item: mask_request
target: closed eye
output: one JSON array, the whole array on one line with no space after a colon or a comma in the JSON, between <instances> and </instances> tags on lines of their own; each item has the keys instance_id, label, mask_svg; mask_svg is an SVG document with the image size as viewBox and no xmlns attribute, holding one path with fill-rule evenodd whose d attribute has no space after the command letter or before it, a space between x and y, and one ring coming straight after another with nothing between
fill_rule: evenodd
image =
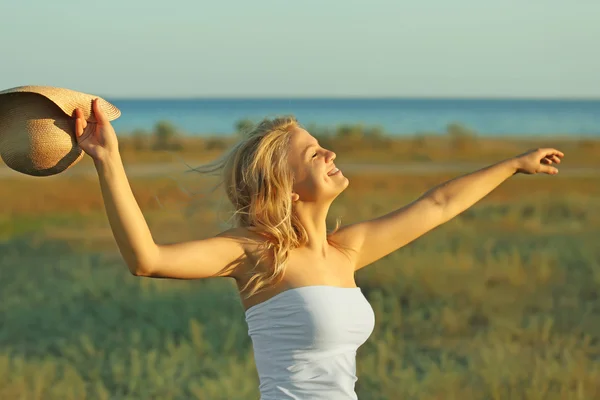
<instances>
[{"instance_id":1,"label":"closed eye","mask_svg":"<svg viewBox=\"0 0 600 400\"><path fill-rule=\"evenodd\" d=\"M314 158L317 156L317 153L316 153L311 157Z\"/></svg>"}]
</instances>

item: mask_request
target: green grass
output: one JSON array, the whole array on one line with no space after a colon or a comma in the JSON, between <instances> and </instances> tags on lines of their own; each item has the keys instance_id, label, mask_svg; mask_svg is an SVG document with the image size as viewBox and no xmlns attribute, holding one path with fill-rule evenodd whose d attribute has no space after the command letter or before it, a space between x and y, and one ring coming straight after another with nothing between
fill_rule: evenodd
<instances>
[{"instance_id":1,"label":"green grass","mask_svg":"<svg viewBox=\"0 0 600 400\"><path fill-rule=\"evenodd\" d=\"M600 201L598 177L564 180L542 177L518 177L460 216L358 273L356 279L376 312L376 329L366 344L359 349L357 391L361 400L405 399L591 399L600 397L600 230ZM182 281L142 279L131 276L117 252L101 208L90 200L99 194L93 182L81 181L69 191L41 182L37 188L48 195L45 202L24 204L7 196L0 226L4 235L0 247L0 399L257 399L258 382L242 307L231 280ZM346 223L375 216L397 207L422 192L423 188L446 177L357 177L332 208L331 216L342 214ZM215 233L217 218L208 211L185 217L176 206L161 208L150 201L155 187L144 181L131 182L154 234L163 242ZM6 183L9 193L22 193L21 183Z\"/></svg>"}]
</instances>

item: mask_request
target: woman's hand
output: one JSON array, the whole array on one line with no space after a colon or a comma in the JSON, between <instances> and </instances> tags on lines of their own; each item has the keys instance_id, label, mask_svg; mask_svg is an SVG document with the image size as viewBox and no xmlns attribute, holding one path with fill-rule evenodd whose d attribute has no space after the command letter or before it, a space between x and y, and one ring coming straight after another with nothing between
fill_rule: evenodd
<instances>
[{"instance_id":1,"label":"woman's hand","mask_svg":"<svg viewBox=\"0 0 600 400\"><path fill-rule=\"evenodd\" d=\"M107 117L99 106L97 99L94 99L92 106L93 113L97 122L88 123L85 119L83 113L80 109L75 109L75 130L77 142L80 148L86 153L92 157L94 161L103 161L119 154L118 143L117 137L115 131Z\"/></svg>"},{"instance_id":2,"label":"woman's hand","mask_svg":"<svg viewBox=\"0 0 600 400\"><path fill-rule=\"evenodd\" d=\"M544 173L554 175L558 173L558 169L551 164L559 164L564 155L561 151L551 148L541 148L539 149L531 150L514 158L517 169L517 173L531 174Z\"/></svg>"}]
</instances>

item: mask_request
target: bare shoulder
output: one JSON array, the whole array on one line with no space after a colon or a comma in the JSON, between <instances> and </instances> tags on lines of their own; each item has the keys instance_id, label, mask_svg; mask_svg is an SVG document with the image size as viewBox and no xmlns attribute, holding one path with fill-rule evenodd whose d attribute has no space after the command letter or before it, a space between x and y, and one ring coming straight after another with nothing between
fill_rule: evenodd
<instances>
[{"instance_id":1,"label":"bare shoulder","mask_svg":"<svg viewBox=\"0 0 600 400\"><path fill-rule=\"evenodd\" d=\"M331 240L345 249L350 251L355 252L360 248L362 238L359 234L362 228L359 224L353 224L340 227L337 231L329 235L330 240Z\"/></svg>"},{"instance_id":2,"label":"bare shoulder","mask_svg":"<svg viewBox=\"0 0 600 400\"><path fill-rule=\"evenodd\" d=\"M259 245L261 245L266 239L262 235L247 228L243 227L235 227L222 232L216 235L216 237L227 238L232 240L239 244L240 247L246 251L255 251Z\"/></svg>"},{"instance_id":3,"label":"bare shoulder","mask_svg":"<svg viewBox=\"0 0 600 400\"><path fill-rule=\"evenodd\" d=\"M262 264L266 261L261 257L265 256L263 246L268 239L263 235L251 229L243 227L235 227L222 232L215 236L218 238L226 238L236 243L237 251L243 253L243 262L239 262L231 276L235 278L240 289L248 282L250 271L255 269L258 263ZM267 254L267 259L271 258Z\"/></svg>"},{"instance_id":4,"label":"bare shoulder","mask_svg":"<svg viewBox=\"0 0 600 400\"><path fill-rule=\"evenodd\" d=\"M216 235L217 238L226 238L236 243L238 247L244 254L247 259L252 261L258 253L262 245L267 241L266 237L257 232L245 227L235 227L222 232Z\"/></svg>"},{"instance_id":5,"label":"bare shoulder","mask_svg":"<svg viewBox=\"0 0 600 400\"><path fill-rule=\"evenodd\" d=\"M333 236L340 244L353 250L356 254L356 260L355 271L371 264L414 240L445 221L443 209L437 201L429 197L422 197L403 207L376 218L356 223L340 228Z\"/></svg>"}]
</instances>

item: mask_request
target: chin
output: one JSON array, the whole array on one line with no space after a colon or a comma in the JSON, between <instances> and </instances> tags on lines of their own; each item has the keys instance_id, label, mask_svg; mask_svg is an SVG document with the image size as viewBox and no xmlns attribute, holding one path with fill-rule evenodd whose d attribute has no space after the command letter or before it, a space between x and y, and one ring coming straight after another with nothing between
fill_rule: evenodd
<instances>
[{"instance_id":1,"label":"chin","mask_svg":"<svg viewBox=\"0 0 600 400\"><path fill-rule=\"evenodd\" d=\"M349 185L349 180L348 178L344 176L343 179L343 185L342 183L343 187L342 190L340 192L346 189Z\"/></svg>"},{"instance_id":2,"label":"chin","mask_svg":"<svg viewBox=\"0 0 600 400\"><path fill-rule=\"evenodd\" d=\"M338 196L340 194L349 186L349 179L345 177L343 177L343 181L335 188L337 189L335 193L334 198Z\"/></svg>"}]
</instances>

